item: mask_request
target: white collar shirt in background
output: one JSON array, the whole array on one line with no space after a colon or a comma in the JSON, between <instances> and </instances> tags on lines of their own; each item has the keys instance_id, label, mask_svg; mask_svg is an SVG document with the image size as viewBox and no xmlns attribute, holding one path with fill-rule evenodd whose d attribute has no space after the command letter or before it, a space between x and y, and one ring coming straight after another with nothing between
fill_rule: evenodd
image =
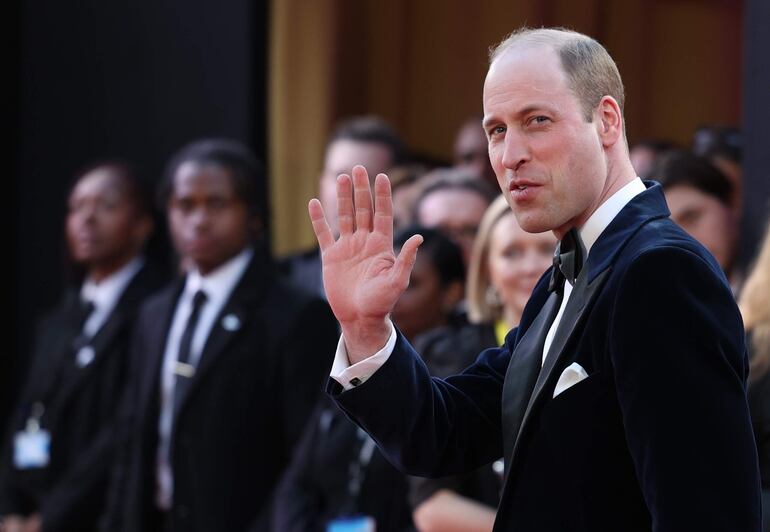
<instances>
[{"instance_id":1,"label":"white collar shirt in background","mask_svg":"<svg viewBox=\"0 0 770 532\"><path fill-rule=\"evenodd\" d=\"M171 508L173 496L173 474L169 460L169 452L171 443L175 390L175 376L174 371L182 336L192 310L192 304L195 293L200 290L204 291L207 298L201 309L192 340L189 364L197 367L207 339L215 325L215 321L247 267L254 254L253 249L247 248L216 269L204 276L195 270L189 273L175 309L164 352L161 379L160 409L159 422L159 441L156 465L156 505L165 511Z\"/></svg>"},{"instance_id":2,"label":"white collar shirt in background","mask_svg":"<svg viewBox=\"0 0 770 532\"><path fill-rule=\"evenodd\" d=\"M130 282L146 262L143 257L136 257L123 267L98 283L89 277L84 282L80 291L80 300L84 302L90 302L94 305L94 309L84 324L82 332L89 338L93 337L101 328L105 324Z\"/></svg>"}]
</instances>

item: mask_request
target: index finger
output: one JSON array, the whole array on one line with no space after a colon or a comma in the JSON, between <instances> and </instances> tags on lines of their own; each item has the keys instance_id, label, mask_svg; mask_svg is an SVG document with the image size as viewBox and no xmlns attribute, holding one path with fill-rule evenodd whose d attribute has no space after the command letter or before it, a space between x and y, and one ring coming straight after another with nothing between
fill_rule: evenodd
<instances>
[{"instance_id":1,"label":"index finger","mask_svg":"<svg viewBox=\"0 0 770 532\"><path fill-rule=\"evenodd\" d=\"M335 241L330 228L326 220L322 205L318 199L314 198L308 203L308 209L314 232L318 241L321 252L333 245Z\"/></svg>"},{"instance_id":2,"label":"index finger","mask_svg":"<svg viewBox=\"0 0 770 532\"><path fill-rule=\"evenodd\" d=\"M393 234L393 206L390 182L387 176L381 173L376 176L374 190L375 188L375 211L373 227L374 231L384 234L390 240L392 240Z\"/></svg>"}]
</instances>

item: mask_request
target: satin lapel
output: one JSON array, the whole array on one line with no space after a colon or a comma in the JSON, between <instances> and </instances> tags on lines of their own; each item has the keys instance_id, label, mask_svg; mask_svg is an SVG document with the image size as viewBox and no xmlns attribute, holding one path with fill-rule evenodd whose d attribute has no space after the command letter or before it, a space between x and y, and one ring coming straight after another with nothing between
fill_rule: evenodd
<instances>
[{"instance_id":1,"label":"satin lapel","mask_svg":"<svg viewBox=\"0 0 770 532\"><path fill-rule=\"evenodd\" d=\"M609 267L594 277L592 281L588 282L588 270L584 268L576 283L557 328L544 365L539 374L521 422L521 427L511 457L511 464L514 462L521 438L527 428L527 423L531 417L534 408L542 398L545 390L549 388L548 383L559 375L554 369L560 368L562 359L570 353L564 350L568 342L583 321L594 300L599 293L610 271Z\"/></svg>"},{"instance_id":2,"label":"satin lapel","mask_svg":"<svg viewBox=\"0 0 770 532\"><path fill-rule=\"evenodd\" d=\"M48 333L48 337L53 339L52 344L44 346L46 352L38 354L44 358L34 361L39 364L38 369L33 373L42 375L30 401L45 400L51 399L49 395L54 387L58 386L57 381L64 364L74 363L74 355L72 351L72 345L77 335L76 327L72 317L77 309L77 295L73 293L68 296L61 312L61 319L57 319L50 325L56 328L56 334Z\"/></svg>"},{"instance_id":3,"label":"satin lapel","mask_svg":"<svg viewBox=\"0 0 770 532\"><path fill-rule=\"evenodd\" d=\"M552 293L514 350L506 372L502 398L502 424L504 428L503 441L505 457L507 459L511 456L531 394L541 368L542 353L546 335L557 312L562 298L557 293Z\"/></svg>"}]
</instances>

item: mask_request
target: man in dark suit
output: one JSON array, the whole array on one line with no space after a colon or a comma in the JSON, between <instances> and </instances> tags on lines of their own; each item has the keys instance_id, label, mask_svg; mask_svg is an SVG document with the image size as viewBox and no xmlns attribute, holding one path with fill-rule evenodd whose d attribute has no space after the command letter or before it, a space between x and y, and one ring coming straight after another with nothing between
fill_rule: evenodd
<instances>
[{"instance_id":1,"label":"man in dark suit","mask_svg":"<svg viewBox=\"0 0 770 532\"><path fill-rule=\"evenodd\" d=\"M336 213L336 176L347 171L355 164L361 164L374 176L404 162L406 156L404 143L391 126L378 117L372 116L359 116L342 121L336 126L327 143L322 171L319 177L319 196L326 211L330 213ZM318 247L288 256L282 259L279 265L281 271L292 284L325 298L322 276L321 258ZM330 217L328 221L334 233L339 234L335 218Z\"/></svg>"},{"instance_id":2,"label":"man in dark suit","mask_svg":"<svg viewBox=\"0 0 770 532\"><path fill-rule=\"evenodd\" d=\"M132 355L135 388L131 402L131 435L115 473L109 511L103 529L141 532L162 531L267 530L270 494L322 389L323 377L331 364L331 354L313 361L307 354L320 349L329 354L336 341L336 325L325 301L288 287L274 275L267 252L258 241L264 213L259 195L262 173L248 149L232 141L204 140L183 148L170 163L162 190L173 242L189 268L188 274L146 303L140 315Z\"/></svg>"},{"instance_id":3,"label":"man in dark suit","mask_svg":"<svg viewBox=\"0 0 770 532\"><path fill-rule=\"evenodd\" d=\"M68 292L57 308L38 325L29 378L16 409L9 439L0 469L0 514L5 516L5 530L93 531L102 509L115 443L113 438L119 402L127 382L128 346L131 328L140 302L162 283L160 276L146 264L141 252L153 226L147 202L133 173L122 163L102 163L81 173L70 192L66 226L68 247L75 266L86 271L82 286Z\"/></svg>"},{"instance_id":4,"label":"man in dark suit","mask_svg":"<svg viewBox=\"0 0 770 532\"><path fill-rule=\"evenodd\" d=\"M552 230L560 240L553 267L546 272L534 290L518 328L510 332L503 347L482 352L475 364L458 376L431 380L423 363L386 317L408 280L420 238L406 242L397 258L390 247L392 205L387 177L377 176L373 206L365 171L359 167L338 179L340 236L336 241L326 224L320 204L313 199L308 207L323 254L326 292L344 333L328 387L338 404L368 430L390 459L411 473L437 476L467 471L502 455L506 463L505 483L495 527L498 531L671 531L692 530L757 531L760 525L758 464L745 395L747 363L741 320L724 276L711 254L670 221L660 186L637 179L629 161L623 121L623 88L616 66L604 48L589 37L565 30L521 30L512 34L492 54L483 97L490 158L502 190L522 227L531 233Z\"/></svg>"}]
</instances>

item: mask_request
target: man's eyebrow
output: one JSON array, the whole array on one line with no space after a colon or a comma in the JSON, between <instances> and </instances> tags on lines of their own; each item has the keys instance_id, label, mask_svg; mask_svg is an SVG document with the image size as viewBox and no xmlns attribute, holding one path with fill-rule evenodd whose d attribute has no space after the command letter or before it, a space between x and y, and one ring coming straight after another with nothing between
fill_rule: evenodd
<instances>
[{"instance_id":1,"label":"man's eyebrow","mask_svg":"<svg viewBox=\"0 0 770 532\"><path fill-rule=\"evenodd\" d=\"M536 112L541 112L556 113L557 109L552 105L550 105L546 102L534 102L536 103L529 104L513 113L514 116L521 116L530 114ZM497 116L493 115L492 116L483 118L482 127L486 130L491 125L501 120Z\"/></svg>"}]
</instances>

